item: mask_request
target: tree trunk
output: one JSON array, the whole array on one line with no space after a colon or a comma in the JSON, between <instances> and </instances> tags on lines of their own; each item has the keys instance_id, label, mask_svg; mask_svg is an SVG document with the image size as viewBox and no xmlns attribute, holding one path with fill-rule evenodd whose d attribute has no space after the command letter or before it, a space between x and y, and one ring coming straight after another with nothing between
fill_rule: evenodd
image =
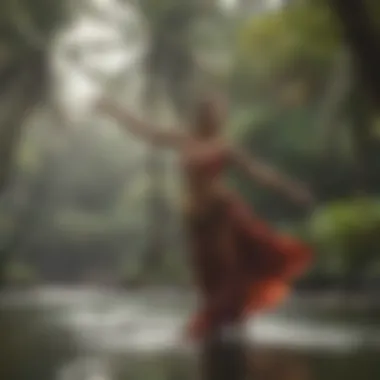
<instances>
[{"instance_id":1,"label":"tree trunk","mask_svg":"<svg viewBox=\"0 0 380 380\"><path fill-rule=\"evenodd\" d=\"M25 66L11 84L8 94L10 105L1 130L0 151L0 192L4 191L10 179L13 158L21 136L24 123L30 112L43 97L46 83L46 62L43 56L38 54L29 61L26 61ZM12 256L23 239L24 234L28 232L30 225L30 216L23 214L18 222L14 235L6 245L0 251L0 287L5 285L5 274L6 268Z\"/></svg>"},{"instance_id":2,"label":"tree trunk","mask_svg":"<svg viewBox=\"0 0 380 380\"><path fill-rule=\"evenodd\" d=\"M162 268L162 264L165 253L166 245L165 237L167 229L167 206L165 196L165 191L166 165L161 151L154 146L151 146L147 156L146 167L146 172L150 182L147 206L148 219L147 224L147 244L146 248L142 274L146 274L151 279L155 272L159 272ZM157 115L157 103L159 88L157 81L151 77L151 86L148 86L148 90L146 95L145 102L147 113L150 117L150 120L154 120Z\"/></svg>"},{"instance_id":3,"label":"tree trunk","mask_svg":"<svg viewBox=\"0 0 380 380\"><path fill-rule=\"evenodd\" d=\"M380 108L380 39L371 20L369 12L366 6L366 2L357 0L329 0L330 6L341 22L345 39L353 54L358 71L376 107Z\"/></svg>"},{"instance_id":4,"label":"tree trunk","mask_svg":"<svg viewBox=\"0 0 380 380\"><path fill-rule=\"evenodd\" d=\"M1 262L0 271L0 280L3 286L5 285L6 272L8 263L13 259L23 255L25 249L30 250L36 230L40 227L41 219L45 216L48 209L49 190L51 190L51 180L50 176L55 173L56 165L56 151L52 145L45 153L43 165L33 182L31 190L24 208L16 220L13 233L6 245L0 251ZM34 266L40 259L40 251L38 257L31 257Z\"/></svg>"},{"instance_id":5,"label":"tree trunk","mask_svg":"<svg viewBox=\"0 0 380 380\"><path fill-rule=\"evenodd\" d=\"M14 74L14 80L9 85L8 91L2 93L3 109L6 105L7 110L3 110L3 120L1 120L0 139L0 192L6 186L9 179L14 153L22 133L22 129L25 120L36 104L42 100L46 86L47 72L45 55L38 52L30 57L26 57L24 65L18 72L18 75Z\"/></svg>"},{"instance_id":6,"label":"tree trunk","mask_svg":"<svg viewBox=\"0 0 380 380\"><path fill-rule=\"evenodd\" d=\"M375 148L371 133L373 119L371 109L369 102L364 93L361 85L359 83L352 91L350 108L351 124L351 134L356 166L357 180L357 191L362 194L366 194L372 187L372 160Z\"/></svg>"},{"instance_id":7,"label":"tree trunk","mask_svg":"<svg viewBox=\"0 0 380 380\"><path fill-rule=\"evenodd\" d=\"M160 152L158 152L153 146L148 155L146 163L146 170L150 183L147 207L148 211L148 217L147 238L148 242L145 260L146 268L148 273L152 274L151 270L155 270L160 271L166 245L165 239L167 223L167 207L165 197L165 193L164 184L166 172L166 166Z\"/></svg>"},{"instance_id":8,"label":"tree trunk","mask_svg":"<svg viewBox=\"0 0 380 380\"><path fill-rule=\"evenodd\" d=\"M323 135L322 136L323 157L329 162L336 157L336 148L338 144L339 134L341 123L340 119L345 105L350 94L352 73L351 66L351 57L345 49L341 49L337 54L332 71L331 77L328 81L326 92L326 96L323 98L320 112L319 113L317 121L317 129L322 131Z\"/></svg>"}]
</instances>

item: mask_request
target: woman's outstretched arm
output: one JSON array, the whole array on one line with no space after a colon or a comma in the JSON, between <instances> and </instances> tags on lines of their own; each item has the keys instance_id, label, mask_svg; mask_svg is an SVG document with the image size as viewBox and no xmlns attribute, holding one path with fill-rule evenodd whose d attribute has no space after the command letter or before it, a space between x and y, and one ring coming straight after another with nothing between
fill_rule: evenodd
<instances>
[{"instance_id":1,"label":"woman's outstretched arm","mask_svg":"<svg viewBox=\"0 0 380 380\"><path fill-rule=\"evenodd\" d=\"M296 202L311 206L314 202L314 198L307 188L301 184L288 178L272 168L272 167L256 159L252 159L249 155L242 151L235 149L231 149L231 159L234 164L245 172L250 177L263 186L279 191L292 200Z\"/></svg>"},{"instance_id":2,"label":"woman's outstretched arm","mask_svg":"<svg viewBox=\"0 0 380 380\"><path fill-rule=\"evenodd\" d=\"M157 145L176 148L185 142L187 138L186 134L180 131L164 131L140 120L136 118L127 111L107 98L102 98L97 105L97 109L107 114L123 124L126 129L136 136Z\"/></svg>"}]
</instances>

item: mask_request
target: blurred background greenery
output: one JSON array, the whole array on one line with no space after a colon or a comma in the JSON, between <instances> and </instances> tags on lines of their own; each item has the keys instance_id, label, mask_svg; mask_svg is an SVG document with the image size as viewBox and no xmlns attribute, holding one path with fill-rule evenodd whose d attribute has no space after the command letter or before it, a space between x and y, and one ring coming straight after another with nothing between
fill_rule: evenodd
<instances>
[{"instance_id":1,"label":"blurred background greenery","mask_svg":"<svg viewBox=\"0 0 380 380\"><path fill-rule=\"evenodd\" d=\"M123 3L41 1L37 4L25 0L4 3L1 14L3 30L1 65L2 142L1 261L4 282L86 281L87 276L111 277L117 283L129 283L130 277L154 277L154 281L177 282L187 270L183 257L184 248L177 225L178 173L172 158L118 131L117 126L88 113L93 95L105 90L125 102L125 106L164 126L174 122L191 123L191 103L206 89L216 87L229 94L231 105L227 131L236 142L290 174L310 184L318 199L317 209L313 215L304 215L275 194L256 188L237 175L232 176L233 182L260 214L274 223L301 234L315 244L317 264L308 279L333 276L344 282L354 277L361 282L377 276L380 214L377 196L380 185L377 175L380 166L376 95L362 73L363 58L355 47L355 38L345 40L347 25L332 1L290 1L281 5L263 1L238 1L234 3L174 1ZM362 9L371 18L372 38L377 36L376 7ZM96 70L98 78L86 76L89 69Z\"/></svg>"},{"instance_id":2,"label":"blurred background greenery","mask_svg":"<svg viewBox=\"0 0 380 380\"><path fill-rule=\"evenodd\" d=\"M280 228L302 236L315 247L315 266L297 285L300 292L317 295L336 291L346 299L371 295L375 304L380 286L380 179L380 121L378 111L380 107L380 6L376 0L358 2L338 0L224 0L161 0L119 1L7 0L0 3L1 40L0 45L0 281L4 291L39 286L85 284L110 285L122 289L162 285L181 288L189 285L189 269L186 264L186 247L178 211L178 200L181 194L180 172L172 155L155 149L122 132L114 123L91 112L91 103L101 93L106 92L146 120L165 125L191 125L191 110L195 100L212 87L229 94L230 106L227 132L236 143L310 185L318 200L314 212L306 214L276 195L249 183L237 173L231 173L231 181L260 215Z\"/></svg>"}]
</instances>

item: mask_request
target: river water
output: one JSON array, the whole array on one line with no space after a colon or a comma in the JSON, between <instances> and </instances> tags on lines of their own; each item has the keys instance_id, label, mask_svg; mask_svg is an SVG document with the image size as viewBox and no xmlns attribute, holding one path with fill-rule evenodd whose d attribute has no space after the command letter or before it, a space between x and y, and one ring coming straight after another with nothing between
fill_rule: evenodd
<instances>
[{"instance_id":1,"label":"river water","mask_svg":"<svg viewBox=\"0 0 380 380\"><path fill-rule=\"evenodd\" d=\"M186 293L160 289L130 293L101 288L42 288L3 294L0 300L0 344L2 359L0 366L0 378L10 380L139 380L196 379L196 349L181 341L181 329L192 308L193 298ZM362 312L354 315L353 311L325 312L332 308L317 306L310 299L295 298L275 313L258 318L248 323L246 331L253 344L252 363L255 379L298 380L316 379L337 380L349 379L372 380L380 378L380 365L377 360L380 349L380 319L370 318Z\"/></svg>"}]
</instances>

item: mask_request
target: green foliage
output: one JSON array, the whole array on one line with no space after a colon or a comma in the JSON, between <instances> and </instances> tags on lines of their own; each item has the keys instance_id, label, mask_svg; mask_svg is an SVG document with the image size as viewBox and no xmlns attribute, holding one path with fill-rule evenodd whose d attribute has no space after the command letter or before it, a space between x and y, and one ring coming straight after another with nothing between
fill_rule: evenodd
<instances>
[{"instance_id":1,"label":"green foliage","mask_svg":"<svg viewBox=\"0 0 380 380\"><path fill-rule=\"evenodd\" d=\"M5 273L6 277L5 280L7 284L14 285L25 285L29 286L37 282L38 278L36 271L29 265L25 264L21 262L14 261L9 263L6 269Z\"/></svg>"},{"instance_id":2,"label":"green foliage","mask_svg":"<svg viewBox=\"0 0 380 380\"><path fill-rule=\"evenodd\" d=\"M9 173L16 150L21 137L23 127L32 110L36 110L36 105L46 101L47 90L50 84L50 48L55 35L69 17L68 2L61 0L4 0L0 6L0 27L3 33L0 49L0 102L2 106L0 132L2 137L0 147L0 186L4 187L9 179Z\"/></svg>"},{"instance_id":3,"label":"green foliage","mask_svg":"<svg viewBox=\"0 0 380 380\"><path fill-rule=\"evenodd\" d=\"M258 19L254 18L248 21L246 25L242 27L239 43L239 49L243 56L247 57L253 64L259 65L270 64L272 69L280 69L284 66L292 64L295 59L315 59L326 60L334 51L337 45L337 40L335 34L331 29L328 20L326 9L318 9L317 11L309 6L302 7L290 7L280 12L273 12L264 17Z\"/></svg>"},{"instance_id":4,"label":"green foliage","mask_svg":"<svg viewBox=\"0 0 380 380\"><path fill-rule=\"evenodd\" d=\"M380 214L377 201L368 199L349 199L339 202L334 200L338 197L352 193L356 186L353 171L355 167L355 151L351 145L349 125L341 121L341 114L337 119L345 126L335 133L333 158L324 157L326 140L321 125L317 123L321 95L325 96L325 86L331 78L331 68L341 41L339 26L325 1L305 1L292 4L279 11L249 18L240 28L237 39L235 72L231 79L234 97L238 98L238 106L232 121L231 135L254 154L267 157L282 170L315 185L315 190L321 189L319 195L334 202L330 205L319 209L312 218L311 222L300 227L302 234L314 243L319 253L317 259L316 270L350 273L355 269L359 272L371 264L375 265L380 247L379 239L376 234L380 227ZM289 210L283 209L275 194L271 195L266 191L252 191L252 186L241 180L235 183L262 214L272 216L276 221L282 214L289 215Z\"/></svg>"},{"instance_id":5,"label":"green foliage","mask_svg":"<svg viewBox=\"0 0 380 380\"><path fill-rule=\"evenodd\" d=\"M366 4L368 10L368 14L370 15L371 22L374 24L377 29L377 31L380 31L380 3L376 0L364 0L364 1Z\"/></svg>"},{"instance_id":6,"label":"green foliage","mask_svg":"<svg viewBox=\"0 0 380 380\"><path fill-rule=\"evenodd\" d=\"M313 226L316 236L323 239L337 239L342 240L354 235L362 236L364 238L366 233L372 233L376 228L380 222L380 200L367 198L358 198L358 199L338 201L329 206L323 208L313 216Z\"/></svg>"},{"instance_id":7,"label":"green foliage","mask_svg":"<svg viewBox=\"0 0 380 380\"><path fill-rule=\"evenodd\" d=\"M20 145L17 160L18 158L17 166L26 173L37 173L38 170L41 164L41 153L36 146L31 143L22 143Z\"/></svg>"},{"instance_id":8,"label":"green foliage","mask_svg":"<svg viewBox=\"0 0 380 380\"><path fill-rule=\"evenodd\" d=\"M323 271L349 272L378 262L379 240L376 233L380 227L380 207L378 200L346 198L343 202L335 200L356 190L355 153L350 145L347 115L339 114L335 119L344 126L335 135L333 158L328 160L324 155L326 141L320 126L316 123L321 95L331 77L331 64L341 43L337 25L324 1L304 1L291 4L280 11L249 17L238 26L235 46L230 53L235 55L236 66L229 80L234 100L228 134L253 155L261 156L285 172L310 184L318 197L328 201L327 205L319 208L308 223L276 193L253 187L251 183L235 180L238 189L263 217L271 220L286 230L312 241L318 252L316 269ZM149 181L139 159L133 164L132 154L126 156L123 141L108 141L105 135L95 136L93 127L72 139L74 147L61 152L59 170L53 168L43 176L48 182L45 195L39 198L35 206L45 218L30 233L33 244L26 243L24 255L30 255L35 248L38 263L43 255L63 255L59 248L52 248L54 242L61 247L66 244L73 249L63 253L66 262L85 251L80 265L90 265L98 254L128 256L119 273L123 279L134 277L140 272L142 249L147 238L146 194ZM153 79L159 78L162 87L148 93L160 96L160 91L166 91L178 111L186 103L181 100L193 84L194 52L199 45L212 53L216 40L219 48L227 47L224 37L230 35L230 25L224 24L218 40L210 13L216 2L180 0L142 0L138 5L145 17L151 38L147 60ZM32 48L40 36L49 43L67 17L67 2L48 0L7 0L0 5L0 23L9 33L0 54L20 57ZM27 139L20 149L19 164L22 179L33 177L43 163L37 149L48 142L42 139L37 143ZM180 252L165 252L163 265L156 277L157 282L186 281L185 268ZM28 267L11 264L8 273L10 278L31 282L34 276ZM9 234L8 210L2 210L0 232ZM169 201L174 203L175 190L165 183ZM95 254L89 244L94 242L107 242ZM165 172L157 170L155 175L162 182ZM154 85L152 80L148 85L151 90ZM15 192L21 193L16 183ZM132 170L126 170L132 162Z\"/></svg>"},{"instance_id":9,"label":"green foliage","mask_svg":"<svg viewBox=\"0 0 380 380\"><path fill-rule=\"evenodd\" d=\"M0 26L7 31L6 35L7 37L3 42L17 55L27 49L46 47L46 43L49 43L59 28L64 25L68 18L68 2L59 0L6 0L0 4Z\"/></svg>"},{"instance_id":10,"label":"green foliage","mask_svg":"<svg viewBox=\"0 0 380 380\"><path fill-rule=\"evenodd\" d=\"M307 91L313 91L317 82L326 75L326 70L329 68L336 49L340 42L339 36L328 8L322 4L305 4L288 6L277 12L271 12L263 16L249 18L240 28L237 38L235 77L239 86L257 94L261 97L270 96L273 103L273 96L278 97L278 91L286 89L289 84L300 80L306 84Z\"/></svg>"},{"instance_id":11,"label":"green foliage","mask_svg":"<svg viewBox=\"0 0 380 380\"><path fill-rule=\"evenodd\" d=\"M197 1L189 2L185 0L165 0L161 1L149 0L142 0L139 5L147 17L152 26L160 29L160 31L165 31L170 34L171 26L184 30L191 25L195 17L201 10L200 3ZM163 29L166 23L167 28Z\"/></svg>"},{"instance_id":12,"label":"green foliage","mask_svg":"<svg viewBox=\"0 0 380 380\"><path fill-rule=\"evenodd\" d=\"M315 243L325 257L326 262L338 260L341 264L344 272L360 271L379 261L380 257L380 236L378 232L380 231L380 199L358 198L356 199L338 201L318 210L310 221L310 232L312 235Z\"/></svg>"}]
</instances>

